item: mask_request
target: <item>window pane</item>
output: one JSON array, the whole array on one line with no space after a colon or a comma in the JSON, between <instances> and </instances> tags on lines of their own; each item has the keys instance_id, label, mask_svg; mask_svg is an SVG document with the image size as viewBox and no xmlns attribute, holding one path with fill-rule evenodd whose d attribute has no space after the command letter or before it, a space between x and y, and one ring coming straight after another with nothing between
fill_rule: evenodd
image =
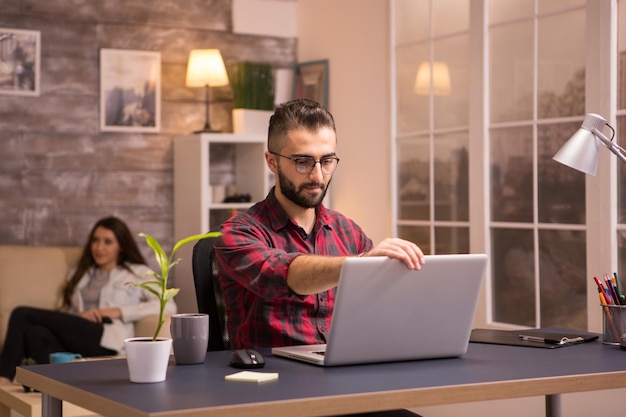
<instances>
[{"instance_id":1,"label":"window pane","mask_svg":"<svg viewBox=\"0 0 626 417\"><path fill-rule=\"evenodd\" d=\"M419 246L425 254L430 254L434 253L431 249L429 228L426 226L398 226L398 237L413 242Z\"/></svg>"},{"instance_id":2,"label":"window pane","mask_svg":"<svg viewBox=\"0 0 626 417\"><path fill-rule=\"evenodd\" d=\"M414 137L409 140L401 140L398 144L398 210L399 219L409 220L426 220L430 219L430 201L429 140L427 136Z\"/></svg>"},{"instance_id":3,"label":"window pane","mask_svg":"<svg viewBox=\"0 0 626 417\"><path fill-rule=\"evenodd\" d=\"M531 127L517 127L504 129L493 129L490 136L491 140L491 184L492 190L491 201L492 221L520 222L533 222L533 170L532 166L533 152Z\"/></svg>"},{"instance_id":4,"label":"window pane","mask_svg":"<svg viewBox=\"0 0 626 417\"><path fill-rule=\"evenodd\" d=\"M435 254L446 254L469 253L469 228L465 227L435 227Z\"/></svg>"},{"instance_id":5,"label":"window pane","mask_svg":"<svg viewBox=\"0 0 626 417\"><path fill-rule=\"evenodd\" d=\"M469 112L468 103L469 99L468 72L469 35L463 35L448 38L444 40L434 42L434 51L435 61L447 64L449 71L449 95L435 93L434 100L434 120L435 128L441 128L467 126L469 122ZM435 83L437 84L438 78L435 78ZM432 70L435 72L436 68Z\"/></svg>"},{"instance_id":6,"label":"window pane","mask_svg":"<svg viewBox=\"0 0 626 417\"><path fill-rule=\"evenodd\" d=\"M533 25L531 20L500 27L492 28L490 32L490 49L491 53L490 74L491 122L499 122L517 120L527 120L532 118L533 101Z\"/></svg>"},{"instance_id":7,"label":"window pane","mask_svg":"<svg viewBox=\"0 0 626 417\"><path fill-rule=\"evenodd\" d=\"M532 17L534 13L534 0L491 0L489 3L489 15L491 23L496 23L513 19L517 19L527 17Z\"/></svg>"},{"instance_id":8,"label":"window pane","mask_svg":"<svg viewBox=\"0 0 626 417\"><path fill-rule=\"evenodd\" d=\"M618 23L617 27L618 33L618 73L618 95L617 99L618 103L618 109L622 109L626 108L626 0L618 0Z\"/></svg>"},{"instance_id":9,"label":"window pane","mask_svg":"<svg viewBox=\"0 0 626 417\"><path fill-rule=\"evenodd\" d=\"M434 198L435 202L435 220L444 220L467 221L469 217L469 211L468 150L468 136L467 132L438 135L434 139L435 162Z\"/></svg>"},{"instance_id":10,"label":"window pane","mask_svg":"<svg viewBox=\"0 0 626 417\"><path fill-rule=\"evenodd\" d=\"M434 36L440 36L446 34L469 30L469 0L437 0L432 2L433 6L433 20Z\"/></svg>"},{"instance_id":11,"label":"window pane","mask_svg":"<svg viewBox=\"0 0 626 417\"><path fill-rule=\"evenodd\" d=\"M395 0L395 28L396 44L402 44L427 38L429 35L429 0Z\"/></svg>"},{"instance_id":12,"label":"window pane","mask_svg":"<svg viewBox=\"0 0 626 417\"><path fill-rule=\"evenodd\" d=\"M618 224L622 224L626 223L626 165L619 160L617 165L618 173L618 218L617 220ZM621 116L617 118L617 128L616 137L618 138L617 142L623 147L626 147L626 116ZM604 152L601 148L600 152Z\"/></svg>"},{"instance_id":13,"label":"window pane","mask_svg":"<svg viewBox=\"0 0 626 417\"><path fill-rule=\"evenodd\" d=\"M538 126L538 214L540 222L547 223L586 224L585 186L585 175L575 170L556 162L552 158L568 139L573 134L581 127L579 121L574 123L543 125Z\"/></svg>"},{"instance_id":14,"label":"window pane","mask_svg":"<svg viewBox=\"0 0 626 417\"><path fill-rule=\"evenodd\" d=\"M429 98L429 94L417 94L415 88L417 72L419 67L422 62L429 62L428 44L399 48L397 50L396 68L397 108L397 130L400 134L429 129L429 119L430 115Z\"/></svg>"},{"instance_id":15,"label":"window pane","mask_svg":"<svg viewBox=\"0 0 626 417\"><path fill-rule=\"evenodd\" d=\"M626 51L620 50L618 60L618 95L617 99L618 103L618 109L622 109L626 108ZM625 31L626 29L626 19L624 22ZM625 32L623 36L626 36ZM622 25L619 26L622 27Z\"/></svg>"},{"instance_id":16,"label":"window pane","mask_svg":"<svg viewBox=\"0 0 626 417\"><path fill-rule=\"evenodd\" d=\"M535 294L533 234L532 230L500 229L492 229L492 236L493 256L491 260L493 271L493 319L498 322L535 327Z\"/></svg>"},{"instance_id":17,"label":"window pane","mask_svg":"<svg viewBox=\"0 0 626 417\"><path fill-rule=\"evenodd\" d=\"M543 230L539 231L540 285L541 327L551 327L577 329L587 329L587 286L586 265L586 232L566 230L553 231Z\"/></svg>"},{"instance_id":18,"label":"window pane","mask_svg":"<svg viewBox=\"0 0 626 417\"><path fill-rule=\"evenodd\" d=\"M623 277L626 277L626 231L618 231L617 235L618 239L618 273L620 284L623 293L626 292L626 279ZM610 273L612 271L606 271Z\"/></svg>"},{"instance_id":19,"label":"window pane","mask_svg":"<svg viewBox=\"0 0 626 417\"><path fill-rule=\"evenodd\" d=\"M585 114L585 46L585 17L584 10L542 18L539 20L538 67L538 118L579 115ZM579 30L562 30L567 27L581 28Z\"/></svg>"}]
</instances>

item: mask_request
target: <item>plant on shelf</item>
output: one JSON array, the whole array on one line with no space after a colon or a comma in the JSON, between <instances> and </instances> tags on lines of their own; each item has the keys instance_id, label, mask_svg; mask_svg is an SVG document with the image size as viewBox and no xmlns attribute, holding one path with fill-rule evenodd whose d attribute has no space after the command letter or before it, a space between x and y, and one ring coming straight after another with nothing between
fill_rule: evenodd
<instances>
[{"instance_id":1,"label":"plant on shelf","mask_svg":"<svg viewBox=\"0 0 626 417\"><path fill-rule=\"evenodd\" d=\"M233 105L232 116L234 133L262 133L267 131L268 123L274 108L274 82L273 69L271 64L247 62L239 62L228 66L229 79L233 92Z\"/></svg>"},{"instance_id":2,"label":"plant on shelf","mask_svg":"<svg viewBox=\"0 0 626 417\"><path fill-rule=\"evenodd\" d=\"M153 250L155 257L160 269L160 274L156 272L152 271L152 273L156 279L151 281L146 281L139 283L130 283L131 285L144 288L158 297L160 303L159 318L157 326L152 340L155 341L165 321L165 309L167 302L175 296L179 292L180 288L168 288L168 280L170 272L174 266L178 264L182 259L175 259L174 256L178 249L188 243L201 239L220 236L222 232L208 232L208 233L193 235L180 240L174 246L169 256L165 253L157 239L148 234L140 233L139 235L145 238L147 244Z\"/></svg>"},{"instance_id":3,"label":"plant on shelf","mask_svg":"<svg viewBox=\"0 0 626 417\"><path fill-rule=\"evenodd\" d=\"M247 109L272 111L274 108L274 84L273 69L270 64L249 62L239 62L228 66L228 72L229 80L232 88L234 101L233 106L236 109Z\"/></svg>"}]
</instances>

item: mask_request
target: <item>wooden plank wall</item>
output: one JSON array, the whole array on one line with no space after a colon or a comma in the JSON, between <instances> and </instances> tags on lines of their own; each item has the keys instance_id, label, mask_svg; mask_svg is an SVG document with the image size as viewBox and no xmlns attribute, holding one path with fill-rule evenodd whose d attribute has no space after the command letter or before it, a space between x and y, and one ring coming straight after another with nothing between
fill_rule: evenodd
<instances>
[{"instance_id":1,"label":"wooden plank wall","mask_svg":"<svg viewBox=\"0 0 626 417\"><path fill-rule=\"evenodd\" d=\"M100 217L112 214L125 219L133 231L154 234L168 249L173 243L173 193L172 142L176 136L188 134L204 126L204 89L193 89L183 86L189 50L197 48L220 48L226 63L248 60L271 63L277 68L289 68L296 62L296 39L236 34L232 32L231 0L108 0L86 1L49 0L2 0L0 7L0 27L41 31L41 93L39 97L0 95L0 244L41 245L83 245L93 223ZM99 132L99 48L160 51L162 64L162 130L156 134ZM231 132L232 90L228 86L213 89L210 109L212 127ZM143 251L152 258L150 250L141 242Z\"/></svg>"}]
</instances>

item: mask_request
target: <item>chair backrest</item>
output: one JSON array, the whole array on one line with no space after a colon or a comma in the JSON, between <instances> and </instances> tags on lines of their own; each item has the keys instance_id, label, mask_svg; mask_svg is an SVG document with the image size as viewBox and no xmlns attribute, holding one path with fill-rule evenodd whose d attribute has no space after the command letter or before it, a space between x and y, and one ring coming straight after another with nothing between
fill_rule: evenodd
<instances>
[{"instance_id":1,"label":"chair backrest","mask_svg":"<svg viewBox=\"0 0 626 417\"><path fill-rule=\"evenodd\" d=\"M214 260L214 252L213 248L216 238L205 238L196 242L193 248L192 261L192 267L198 310L201 313L205 313L209 315L209 336L208 351L224 350L228 348L228 338L226 328L226 317L221 289L217 277L217 267Z\"/></svg>"}]
</instances>

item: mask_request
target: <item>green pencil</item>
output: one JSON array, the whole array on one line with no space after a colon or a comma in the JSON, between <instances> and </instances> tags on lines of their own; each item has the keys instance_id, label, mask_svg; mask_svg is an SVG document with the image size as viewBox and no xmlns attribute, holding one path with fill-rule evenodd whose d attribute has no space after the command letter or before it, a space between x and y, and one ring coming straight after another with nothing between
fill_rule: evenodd
<instances>
[{"instance_id":1,"label":"green pencil","mask_svg":"<svg viewBox=\"0 0 626 417\"><path fill-rule=\"evenodd\" d=\"M623 305L624 303L625 298L623 294L621 292L618 276L616 272L614 272L615 285L616 287L618 299L619 303Z\"/></svg>"}]
</instances>

